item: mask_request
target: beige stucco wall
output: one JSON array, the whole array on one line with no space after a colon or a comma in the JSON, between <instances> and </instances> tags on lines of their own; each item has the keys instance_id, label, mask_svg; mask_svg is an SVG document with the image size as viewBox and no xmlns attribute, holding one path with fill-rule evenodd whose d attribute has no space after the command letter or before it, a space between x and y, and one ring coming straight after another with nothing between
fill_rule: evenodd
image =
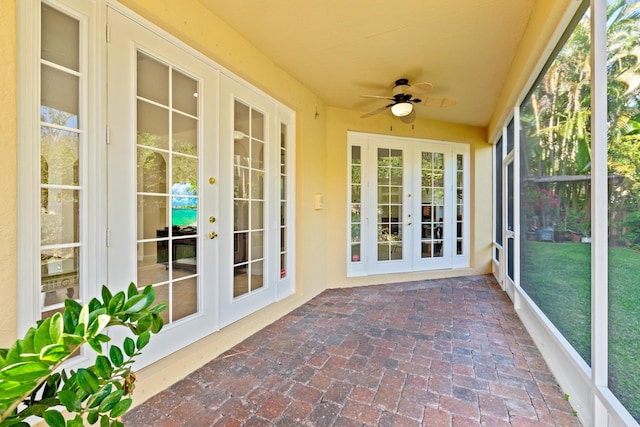
<instances>
[{"instance_id":1,"label":"beige stucco wall","mask_svg":"<svg viewBox=\"0 0 640 427\"><path fill-rule=\"evenodd\" d=\"M0 118L0 177L0 194L2 194L2 203L0 203L0 278L0 298L2 302L2 316L0 316L0 347L9 347L16 337L17 329L17 172L17 143L16 68L16 3L12 1L0 1Z\"/></svg>"},{"instance_id":2,"label":"beige stucco wall","mask_svg":"<svg viewBox=\"0 0 640 427\"><path fill-rule=\"evenodd\" d=\"M477 127L430 121L418 119L413 126L405 124L387 114L378 115L365 119L359 118L363 113L330 107L327 110L327 156L330 160L327 171L327 191L325 202L328 223L327 236L331 249L327 256L327 279L328 287L343 287L456 276L472 274L482 274L491 272L490 261L491 257L492 183L491 170L492 160L491 147L486 140L486 129ZM353 131L469 144L471 160L471 253L470 268L466 269L440 270L386 275L376 275L346 278L347 194L347 131Z\"/></svg>"}]
</instances>

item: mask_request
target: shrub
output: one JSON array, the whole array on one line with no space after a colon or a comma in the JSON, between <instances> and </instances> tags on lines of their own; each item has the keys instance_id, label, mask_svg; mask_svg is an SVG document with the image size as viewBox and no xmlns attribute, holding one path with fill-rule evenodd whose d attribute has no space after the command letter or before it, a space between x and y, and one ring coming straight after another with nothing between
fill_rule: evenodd
<instances>
[{"instance_id":1,"label":"shrub","mask_svg":"<svg viewBox=\"0 0 640 427\"><path fill-rule=\"evenodd\" d=\"M85 423L94 424L99 421L101 427L111 426L118 427L123 425L118 419L131 407L135 377L132 367L134 359L149 342L152 334L160 331L164 323L159 315L166 307L165 302L151 307L155 297L154 287L148 286L140 292L132 282L125 293L120 291L113 296L107 287L102 287L102 301L95 298L83 307L73 299L66 299L64 312L40 321L8 349L0 349L0 427L10 426L21 427L30 425L24 421L31 416L41 417L51 427L81 427ZM75 353L86 342L97 354L94 365L68 373L64 370L57 371L61 364ZM103 333L106 327L127 327L136 338L126 337L119 347L113 344L110 337ZM73 419L65 420L61 412L63 406L72 415ZM103 355L103 345L109 341L109 357Z\"/></svg>"}]
</instances>

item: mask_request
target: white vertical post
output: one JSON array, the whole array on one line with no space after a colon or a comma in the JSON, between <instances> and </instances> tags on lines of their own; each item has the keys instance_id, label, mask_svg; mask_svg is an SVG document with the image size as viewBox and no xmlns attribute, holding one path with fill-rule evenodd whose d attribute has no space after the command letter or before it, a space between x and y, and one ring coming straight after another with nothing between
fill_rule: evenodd
<instances>
[{"instance_id":1,"label":"white vertical post","mask_svg":"<svg viewBox=\"0 0 640 427\"><path fill-rule=\"evenodd\" d=\"M591 153L592 162L591 187L591 212L592 234L591 257L592 273L591 286L592 316L591 320L592 342L591 348L592 356L593 406L593 424L599 426L607 426L607 411L597 399L596 387L607 387L608 376L608 220L607 113L607 85L606 0L591 0Z\"/></svg>"}]
</instances>

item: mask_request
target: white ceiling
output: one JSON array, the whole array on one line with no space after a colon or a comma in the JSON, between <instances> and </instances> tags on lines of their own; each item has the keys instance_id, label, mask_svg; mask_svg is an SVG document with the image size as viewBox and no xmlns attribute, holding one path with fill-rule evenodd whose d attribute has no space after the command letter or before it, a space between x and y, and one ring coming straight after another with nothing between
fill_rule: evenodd
<instances>
[{"instance_id":1,"label":"white ceiling","mask_svg":"<svg viewBox=\"0 0 640 427\"><path fill-rule=\"evenodd\" d=\"M411 83L428 82L434 84L430 95L456 99L457 105L446 108L417 107L418 117L485 127L489 122L504 82L534 6L534 0L357 0L199 0L285 71L305 85L329 105L365 112L385 105L386 101L360 98L361 94L390 95L394 80L407 77Z\"/></svg>"}]
</instances>

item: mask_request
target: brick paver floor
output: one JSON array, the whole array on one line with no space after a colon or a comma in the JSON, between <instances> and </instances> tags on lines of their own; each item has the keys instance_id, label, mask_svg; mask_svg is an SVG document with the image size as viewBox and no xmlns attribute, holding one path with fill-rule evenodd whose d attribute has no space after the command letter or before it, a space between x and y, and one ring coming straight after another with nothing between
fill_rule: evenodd
<instances>
[{"instance_id":1,"label":"brick paver floor","mask_svg":"<svg viewBox=\"0 0 640 427\"><path fill-rule=\"evenodd\" d=\"M513 309L512 302L489 275L354 288L328 290L130 411L124 418L126 426L489 426L581 426L579 421Z\"/></svg>"}]
</instances>

